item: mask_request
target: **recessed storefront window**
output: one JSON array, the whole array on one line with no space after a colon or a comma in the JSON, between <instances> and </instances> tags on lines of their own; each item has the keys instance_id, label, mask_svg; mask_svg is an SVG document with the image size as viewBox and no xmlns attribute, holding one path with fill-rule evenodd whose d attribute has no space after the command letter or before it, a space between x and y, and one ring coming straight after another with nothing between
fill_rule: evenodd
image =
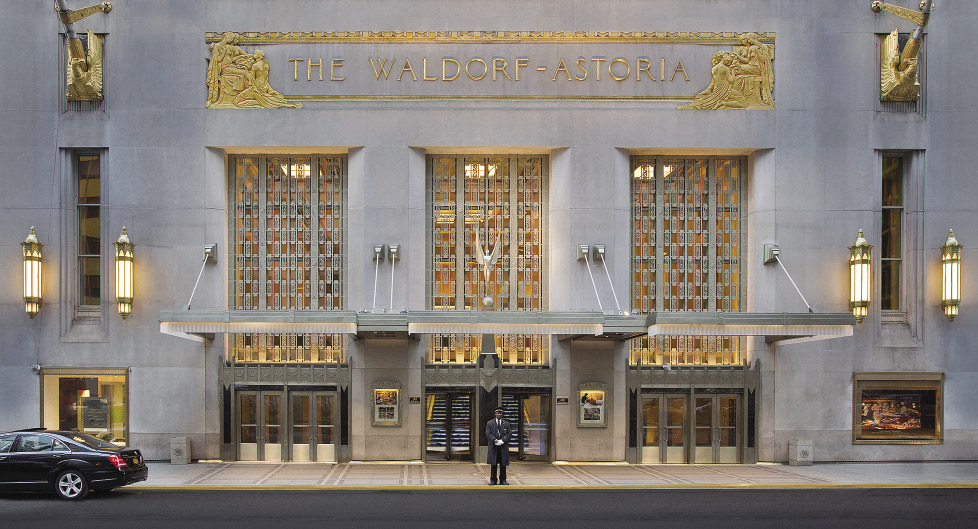
<instances>
[{"instance_id":1,"label":"recessed storefront window","mask_svg":"<svg viewBox=\"0 0 978 529\"><path fill-rule=\"evenodd\" d=\"M661 311L705 311L736 312L742 310L744 285L742 252L745 248L745 224L743 220L746 190L745 163L742 158L709 157L637 156L632 159L632 306L635 313L647 313ZM630 364L675 365L738 365L745 349L745 340L739 337L691 336L646 336L632 341Z\"/></svg>"},{"instance_id":2,"label":"recessed storefront window","mask_svg":"<svg viewBox=\"0 0 978 529\"><path fill-rule=\"evenodd\" d=\"M128 441L128 380L127 369L103 369L43 368L42 373L42 408L43 426L49 429L76 430L119 445L126 445Z\"/></svg>"},{"instance_id":3,"label":"recessed storefront window","mask_svg":"<svg viewBox=\"0 0 978 529\"><path fill-rule=\"evenodd\" d=\"M853 438L855 444L937 444L943 442L943 373L854 373Z\"/></svg>"}]
</instances>

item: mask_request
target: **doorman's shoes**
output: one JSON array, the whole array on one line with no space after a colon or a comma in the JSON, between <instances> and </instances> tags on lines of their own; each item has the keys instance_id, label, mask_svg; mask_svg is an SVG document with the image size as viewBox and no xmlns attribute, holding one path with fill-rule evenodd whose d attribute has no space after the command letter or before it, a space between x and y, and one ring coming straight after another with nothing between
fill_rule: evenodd
<instances>
[{"instance_id":1,"label":"doorman's shoes","mask_svg":"<svg viewBox=\"0 0 978 529\"><path fill-rule=\"evenodd\" d=\"M509 485L509 484L506 480L500 482L501 485Z\"/></svg>"}]
</instances>

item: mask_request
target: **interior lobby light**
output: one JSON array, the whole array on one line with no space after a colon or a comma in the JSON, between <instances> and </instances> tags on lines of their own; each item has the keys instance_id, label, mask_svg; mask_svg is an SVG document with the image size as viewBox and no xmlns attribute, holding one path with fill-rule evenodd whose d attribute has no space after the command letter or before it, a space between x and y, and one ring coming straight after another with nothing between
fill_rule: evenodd
<instances>
[{"instance_id":1,"label":"interior lobby light","mask_svg":"<svg viewBox=\"0 0 978 529\"><path fill-rule=\"evenodd\" d=\"M855 242L850 248L849 268L850 274L850 309L856 318L857 322L861 322L867 317L872 285L871 276L871 246L864 237L863 232L860 228Z\"/></svg>"},{"instance_id":2,"label":"interior lobby light","mask_svg":"<svg viewBox=\"0 0 978 529\"><path fill-rule=\"evenodd\" d=\"M115 249L116 275L116 299L118 303L118 311L121 317L125 320L131 312L133 299L133 251L134 245L130 240L126 228L123 227L119 239L114 243Z\"/></svg>"},{"instance_id":3,"label":"interior lobby light","mask_svg":"<svg viewBox=\"0 0 978 529\"><path fill-rule=\"evenodd\" d=\"M941 256L943 275L941 305L948 320L952 322L957 315L961 299L960 280L961 251L962 247L955 238L953 230L949 230L948 236L944 244L941 248Z\"/></svg>"},{"instance_id":4,"label":"interior lobby light","mask_svg":"<svg viewBox=\"0 0 978 529\"><path fill-rule=\"evenodd\" d=\"M34 226L31 226L29 235L22 244L23 250L23 297L27 314L33 319L39 311L42 297L41 283L42 269L42 246L37 237Z\"/></svg>"}]
</instances>

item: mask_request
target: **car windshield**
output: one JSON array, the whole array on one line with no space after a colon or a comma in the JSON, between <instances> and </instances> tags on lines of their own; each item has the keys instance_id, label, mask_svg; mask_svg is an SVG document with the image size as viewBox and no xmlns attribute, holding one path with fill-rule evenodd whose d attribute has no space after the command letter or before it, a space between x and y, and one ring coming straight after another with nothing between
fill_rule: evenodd
<instances>
[{"instance_id":1,"label":"car windshield","mask_svg":"<svg viewBox=\"0 0 978 529\"><path fill-rule=\"evenodd\" d=\"M71 432L70 437L73 441L92 448L105 449L118 449L119 446L80 432Z\"/></svg>"}]
</instances>

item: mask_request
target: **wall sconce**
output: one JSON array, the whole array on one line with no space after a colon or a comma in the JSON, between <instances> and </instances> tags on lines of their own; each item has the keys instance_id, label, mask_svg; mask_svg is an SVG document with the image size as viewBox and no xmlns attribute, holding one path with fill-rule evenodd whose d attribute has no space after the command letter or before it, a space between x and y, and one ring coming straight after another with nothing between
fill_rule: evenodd
<instances>
[{"instance_id":1,"label":"wall sconce","mask_svg":"<svg viewBox=\"0 0 978 529\"><path fill-rule=\"evenodd\" d=\"M115 251L116 273L116 299L118 303L118 311L121 317L125 320L131 312L133 299L133 253L134 245L130 240L126 228L123 227L119 239L114 243Z\"/></svg>"},{"instance_id":2,"label":"wall sconce","mask_svg":"<svg viewBox=\"0 0 978 529\"><path fill-rule=\"evenodd\" d=\"M952 322L957 315L961 299L960 282L960 270L962 245L957 242L952 230L949 230L948 236L944 244L941 248L941 257L943 273L943 280L941 305L948 320Z\"/></svg>"},{"instance_id":3,"label":"wall sconce","mask_svg":"<svg viewBox=\"0 0 978 529\"><path fill-rule=\"evenodd\" d=\"M850 272L850 309L856 318L857 322L862 322L868 314L872 287L871 274L871 249L860 228L855 243L850 248L849 268Z\"/></svg>"},{"instance_id":4,"label":"wall sconce","mask_svg":"<svg viewBox=\"0 0 978 529\"><path fill-rule=\"evenodd\" d=\"M23 298L27 314L33 319L39 311L42 297L41 283L42 269L42 245L37 238L34 226L31 226L29 235L22 244L23 252Z\"/></svg>"}]
</instances>

